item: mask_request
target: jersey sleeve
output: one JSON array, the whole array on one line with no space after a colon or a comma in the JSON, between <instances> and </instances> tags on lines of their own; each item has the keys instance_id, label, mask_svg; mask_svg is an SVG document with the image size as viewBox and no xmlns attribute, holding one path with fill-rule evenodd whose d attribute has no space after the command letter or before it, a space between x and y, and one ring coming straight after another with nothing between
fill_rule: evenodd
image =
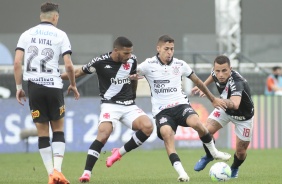
<instances>
[{"instance_id":1,"label":"jersey sleeve","mask_svg":"<svg viewBox=\"0 0 282 184\"><path fill-rule=\"evenodd\" d=\"M146 59L145 61L138 65L137 67L137 71L138 75L142 76L146 75L148 67L147 66L148 61Z\"/></svg>"},{"instance_id":2,"label":"jersey sleeve","mask_svg":"<svg viewBox=\"0 0 282 184\"><path fill-rule=\"evenodd\" d=\"M130 74L131 75L138 73L137 72L137 59L135 55L133 58L132 58L134 62L133 61L132 68Z\"/></svg>"},{"instance_id":3,"label":"jersey sleeve","mask_svg":"<svg viewBox=\"0 0 282 184\"><path fill-rule=\"evenodd\" d=\"M62 56L64 56L66 54L70 54L72 53L71 49L71 45L68 37L65 32L63 35L63 37L61 49Z\"/></svg>"},{"instance_id":4,"label":"jersey sleeve","mask_svg":"<svg viewBox=\"0 0 282 184\"><path fill-rule=\"evenodd\" d=\"M241 81L234 81L234 83L231 82L230 84L231 96L242 96L242 93L244 89L244 82L240 80Z\"/></svg>"},{"instance_id":5,"label":"jersey sleeve","mask_svg":"<svg viewBox=\"0 0 282 184\"><path fill-rule=\"evenodd\" d=\"M15 50L20 50L24 51L27 45L27 40L26 42L25 36L26 32L22 33L18 41L17 46Z\"/></svg>"},{"instance_id":6,"label":"jersey sleeve","mask_svg":"<svg viewBox=\"0 0 282 184\"><path fill-rule=\"evenodd\" d=\"M182 75L187 77L191 77L190 76L193 72L193 71L187 63L183 61L183 74Z\"/></svg>"},{"instance_id":7,"label":"jersey sleeve","mask_svg":"<svg viewBox=\"0 0 282 184\"><path fill-rule=\"evenodd\" d=\"M96 60L92 59L89 63L84 65L82 68L83 72L87 74L91 74L96 72L96 68L97 64Z\"/></svg>"}]
</instances>

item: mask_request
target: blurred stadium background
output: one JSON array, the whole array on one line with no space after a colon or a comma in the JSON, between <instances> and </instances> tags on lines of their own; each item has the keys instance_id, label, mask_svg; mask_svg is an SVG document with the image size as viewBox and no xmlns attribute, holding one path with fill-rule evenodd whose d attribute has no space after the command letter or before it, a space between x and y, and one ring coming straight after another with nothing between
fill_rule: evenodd
<instances>
[{"instance_id":1,"label":"blurred stadium background","mask_svg":"<svg viewBox=\"0 0 282 184\"><path fill-rule=\"evenodd\" d=\"M227 54L232 60L232 67L240 72L248 81L251 87L256 109L254 141L251 147L256 148L275 148L282 147L281 129L281 97L264 97L264 83L273 66L282 66L281 60L282 46L282 26L281 22L282 12L282 0L213 0L144 0L140 1L134 0L94 0L90 1L62 0L57 0L60 6L60 17L58 27L67 33L71 41L73 53L72 57L74 64L78 67L89 62L94 57L111 50L113 40L118 36L125 36L132 40L134 45L134 53L140 62L156 54L156 43L159 36L165 34L171 35L176 40L175 51L175 57L187 61L199 77L203 80L209 75L213 60L218 54ZM15 84L13 74L13 57L18 38L22 32L39 23L39 5L46 1L38 0L10 0L1 2L0 10L1 14L0 19L1 26L0 33L0 86L8 89L11 93L2 96L0 103L1 112L0 121L0 152L9 152L16 148L18 152L26 150L26 144L21 141L20 136L21 129L33 127L29 114L28 103L23 107L19 106L14 98L15 92ZM79 102L75 102L70 98L66 98L68 109L66 124L68 136L69 151L85 151L95 136L95 125L99 111L99 95L96 76L91 75L77 81L82 98ZM137 103L149 114L151 109L149 98L149 90L146 81L140 81ZM193 138L193 132L182 129L177 136L180 143L176 146L200 147L199 140ZM197 111L204 121L211 110L211 104L206 100L191 96L191 100L194 104ZM219 147L234 148L233 142L232 125L220 132L219 141ZM110 143L116 143L117 140L124 141L123 136L123 127L120 132L115 135ZM30 151L37 151L36 138L30 138ZM192 84L185 80L184 85L185 92L189 94ZM217 94L215 87L210 87L212 93ZM157 142L156 138L152 138L152 142Z\"/></svg>"}]
</instances>

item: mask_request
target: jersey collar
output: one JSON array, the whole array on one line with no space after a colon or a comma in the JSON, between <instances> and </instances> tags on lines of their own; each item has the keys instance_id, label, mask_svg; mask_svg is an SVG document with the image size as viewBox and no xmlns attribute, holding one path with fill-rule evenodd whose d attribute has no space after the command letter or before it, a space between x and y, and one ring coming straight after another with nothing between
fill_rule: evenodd
<instances>
[{"instance_id":1,"label":"jersey collar","mask_svg":"<svg viewBox=\"0 0 282 184\"><path fill-rule=\"evenodd\" d=\"M45 21L41 22L39 23L41 24L47 24L54 25L50 22Z\"/></svg>"},{"instance_id":2,"label":"jersey collar","mask_svg":"<svg viewBox=\"0 0 282 184\"><path fill-rule=\"evenodd\" d=\"M172 63L173 59L173 56L171 60L171 62L170 60L167 64L163 63L159 57L159 56L158 52L156 56L159 61L161 65L170 65Z\"/></svg>"}]
</instances>

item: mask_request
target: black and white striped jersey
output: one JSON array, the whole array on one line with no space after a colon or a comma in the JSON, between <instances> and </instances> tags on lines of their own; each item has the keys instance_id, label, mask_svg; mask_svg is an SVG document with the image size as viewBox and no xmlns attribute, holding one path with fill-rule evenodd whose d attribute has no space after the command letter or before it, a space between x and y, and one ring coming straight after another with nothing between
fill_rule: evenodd
<instances>
[{"instance_id":1,"label":"black and white striped jersey","mask_svg":"<svg viewBox=\"0 0 282 184\"><path fill-rule=\"evenodd\" d=\"M82 67L83 72L87 74L91 74L95 72L97 73L99 85L100 94L102 103L111 103L125 105L131 105L135 104L134 100L135 92L133 92L131 81L128 76L136 73L137 61L136 56L132 55L130 59L124 64L120 62L114 62L110 56L111 52L110 52L94 58L90 62Z\"/></svg>"},{"instance_id":2,"label":"black and white striped jersey","mask_svg":"<svg viewBox=\"0 0 282 184\"><path fill-rule=\"evenodd\" d=\"M236 118L237 117L243 117L239 119L246 120L247 120L253 117L254 113L254 105L251 97L251 93L247 80L240 75L237 71L233 70L232 69L230 78L228 80L229 82L227 87L227 83L219 83L218 79L217 79L214 71L211 72L211 76L212 76L218 90L220 94L222 94L224 90L228 90L227 93L227 99L230 99L231 96L241 96L241 102L238 109L237 110L231 109L226 109L226 113L231 116Z\"/></svg>"}]
</instances>

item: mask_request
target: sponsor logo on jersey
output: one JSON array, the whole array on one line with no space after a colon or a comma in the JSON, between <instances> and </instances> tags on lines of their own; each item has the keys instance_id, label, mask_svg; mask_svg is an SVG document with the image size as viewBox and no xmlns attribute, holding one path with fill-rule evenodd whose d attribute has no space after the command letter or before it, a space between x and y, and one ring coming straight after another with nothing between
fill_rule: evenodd
<instances>
[{"instance_id":1,"label":"sponsor logo on jersey","mask_svg":"<svg viewBox=\"0 0 282 184\"><path fill-rule=\"evenodd\" d=\"M188 108L184 109L184 110L182 114L183 117L187 112L192 113L194 110L191 108Z\"/></svg>"},{"instance_id":2,"label":"sponsor logo on jersey","mask_svg":"<svg viewBox=\"0 0 282 184\"><path fill-rule=\"evenodd\" d=\"M134 101L132 100L129 100L125 101L114 101L118 104L125 105L130 105L134 103Z\"/></svg>"},{"instance_id":3,"label":"sponsor logo on jersey","mask_svg":"<svg viewBox=\"0 0 282 184\"><path fill-rule=\"evenodd\" d=\"M97 61L109 59L111 57L107 54L105 54L99 57L96 57L92 59L92 63L95 63Z\"/></svg>"},{"instance_id":4,"label":"sponsor logo on jersey","mask_svg":"<svg viewBox=\"0 0 282 184\"><path fill-rule=\"evenodd\" d=\"M239 121L245 120L247 119L243 116L235 116L231 115L232 118Z\"/></svg>"},{"instance_id":5,"label":"sponsor logo on jersey","mask_svg":"<svg viewBox=\"0 0 282 184\"><path fill-rule=\"evenodd\" d=\"M166 88L154 89L155 93L159 94L160 93L170 93L177 92L177 88L167 87L169 88Z\"/></svg>"},{"instance_id":6,"label":"sponsor logo on jersey","mask_svg":"<svg viewBox=\"0 0 282 184\"><path fill-rule=\"evenodd\" d=\"M233 92L231 96L242 96L242 92Z\"/></svg>"},{"instance_id":7,"label":"sponsor logo on jersey","mask_svg":"<svg viewBox=\"0 0 282 184\"><path fill-rule=\"evenodd\" d=\"M52 32L47 30L35 29L37 30L32 30L31 35L37 35L52 36L57 37L57 33L56 32Z\"/></svg>"},{"instance_id":8,"label":"sponsor logo on jersey","mask_svg":"<svg viewBox=\"0 0 282 184\"><path fill-rule=\"evenodd\" d=\"M32 110L31 111L31 115L33 119L37 118L41 115L40 114L39 110L34 110L36 111Z\"/></svg>"},{"instance_id":9,"label":"sponsor logo on jersey","mask_svg":"<svg viewBox=\"0 0 282 184\"><path fill-rule=\"evenodd\" d=\"M127 77L125 78L111 78L111 83L116 85L123 84L128 84L126 83L130 84L131 82L131 80Z\"/></svg>"},{"instance_id":10,"label":"sponsor logo on jersey","mask_svg":"<svg viewBox=\"0 0 282 184\"><path fill-rule=\"evenodd\" d=\"M40 77L38 78L28 78L28 80L37 84L44 85L54 85L54 79L52 78L48 78Z\"/></svg>"},{"instance_id":11,"label":"sponsor logo on jersey","mask_svg":"<svg viewBox=\"0 0 282 184\"><path fill-rule=\"evenodd\" d=\"M159 107L159 110L161 110L174 107L180 104L178 103L180 102L176 102L171 104L165 105L163 105Z\"/></svg>"},{"instance_id":12,"label":"sponsor logo on jersey","mask_svg":"<svg viewBox=\"0 0 282 184\"><path fill-rule=\"evenodd\" d=\"M109 65L107 65L103 68L113 68Z\"/></svg>"},{"instance_id":13,"label":"sponsor logo on jersey","mask_svg":"<svg viewBox=\"0 0 282 184\"><path fill-rule=\"evenodd\" d=\"M232 93L232 91L236 91L236 86L234 81L232 77L230 77L229 82L230 87L231 91Z\"/></svg>"}]
</instances>

